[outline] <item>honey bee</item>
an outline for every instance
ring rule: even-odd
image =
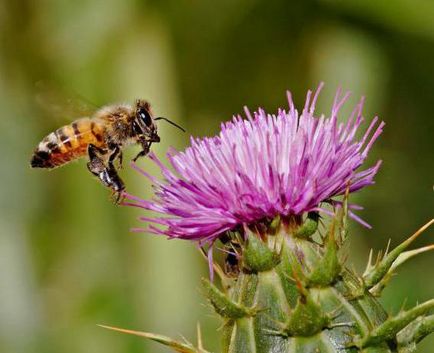
[[[94,175],[98,177],[102,184],[111,189],[116,203],[118,203],[125,188],[125,184],[119,176],[115,164],[116,160],[122,168],[122,149],[131,144],[140,144],[142,148],[133,161],[149,153],[151,144],[161,142],[157,129],[156,121],[164,120],[185,132],[182,127],[163,117],[153,117],[149,103],[145,100],[137,99],[134,106],[126,105],[112,105],[103,107],[95,112],[91,117],[81,118],[50,133],[39,143],[32,156],[30,164],[34,168],[43,168],[52,169],[66,164],[81,157],[88,156],[87,168]]]

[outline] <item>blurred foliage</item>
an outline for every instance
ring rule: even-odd
[[[32,150],[45,134],[76,117],[65,108],[62,114],[48,114],[54,102],[38,103],[38,82],[47,82],[71,97],[78,94],[96,105],[145,97],[151,101],[157,114],[169,117],[186,126],[190,135],[202,136],[217,133],[220,123],[247,105],[253,109],[259,105],[272,111],[285,104],[285,90],[290,88],[297,104],[302,104],[306,90],[325,80],[326,86],[318,111],[327,112],[337,85],[354,92],[352,103],[361,95],[367,95],[366,118],[377,114],[388,123],[385,132],[373,150],[371,160],[384,159],[384,164],[375,185],[353,198],[366,207],[362,216],[374,226],[372,232],[354,224],[350,259],[360,268],[366,263],[369,247],[383,248],[390,237],[395,245],[432,216],[433,150],[434,121],[431,106],[434,89],[434,6],[431,0],[364,1],[346,0],[297,1],[215,1],[61,0],[6,0],[0,4],[0,144],[1,148],[0,253],[0,352],[162,352],[157,345],[101,329],[96,324],[105,324],[193,338],[197,320],[202,323],[207,349],[218,351],[218,323],[204,303],[198,287],[200,276],[207,276],[206,264],[192,244],[144,235],[130,234],[128,229],[138,224],[135,217],[143,213],[134,209],[115,207],[108,200],[107,191],[89,176],[83,161],[49,172],[30,169],[28,163]],[[433,297],[434,285],[426,270],[434,265],[434,256],[426,255],[409,263],[387,290],[384,305],[395,313],[407,297],[409,305]],[[154,149],[161,157],[169,145],[180,149],[188,143],[188,138],[169,126],[161,126],[162,143]],[[122,172],[130,192],[145,197],[150,197],[149,183],[126,167]],[[430,352],[434,339],[429,337],[421,347],[419,352]],[[156,173],[149,160],[142,160],[139,165]],[[419,245],[429,244],[427,236],[419,241]],[[131,157],[136,150],[131,147],[126,157]]]

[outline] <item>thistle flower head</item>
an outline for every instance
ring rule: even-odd
[[[360,139],[355,136],[363,121],[362,114],[363,99],[358,103],[350,117],[345,123],[338,123],[337,118],[339,111],[350,94],[337,93],[329,116],[314,117],[315,106],[322,84],[315,93],[308,92],[304,108],[300,113],[296,110],[288,91],[289,110],[279,109],[277,114],[267,114],[262,108],[253,114],[245,107],[245,119],[239,115],[221,125],[221,132],[215,137],[191,138],[191,145],[182,152],[172,151],[166,156],[174,171],[168,168],[152,153],[148,156],[160,167],[163,177],[162,181],[135,167],[152,181],[155,189],[155,197],[151,200],[145,200],[126,194],[128,204],[160,213],[163,217],[141,217],[143,221],[152,223],[147,230],[157,234],[203,242],[212,242],[223,233],[242,225],[250,224],[279,216],[301,215],[311,211],[326,211],[321,207],[322,203],[335,203],[334,197],[344,194],[347,189],[353,192],[373,183],[373,179],[379,168],[380,161],[370,168],[359,170],[365,160],[372,145],[382,131],[384,123],[377,124],[378,118],[374,118]]]

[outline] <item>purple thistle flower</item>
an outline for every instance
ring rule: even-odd
[[[139,219],[152,223],[146,231],[171,237],[211,243],[223,233],[237,227],[280,215],[300,215],[312,211],[328,212],[319,206],[323,203],[339,204],[331,198],[344,194],[347,188],[352,192],[374,183],[373,179],[380,166],[381,160],[367,170],[357,171],[367,157],[370,148],[382,131],[384,121],[373,131],[379,118],[374,118],[361,139],[356,139],[356,133],[363,120],[362,114],[363,98],[359,102],[346,123],[337,123],[337,115],[350,93],[342,95],[337,92],[329,118],[313,116],[318,95],[322,87],[322,83],[314,95],[309,91],[301,115],[294,107],[291,96],[288,91],[289,111],[279,109],[277,115],[271,115],[260,109],[252,114],[245,107],[246,120],[239,115],[221,125],[221,132],[215,137],[191,138],[191,145],[183,152],[172,151],[166,154],[174,172],[168,168],[152,153],[148,156],[160,167],[164,180],[160,181],[134,165],[132,166],[151,180],[155,190],[155,199],[145,200],[126,194],[127,204],[161,213],[164,217],[143,217]],[[366,225],[362,220],[352,214],[354,218]]]

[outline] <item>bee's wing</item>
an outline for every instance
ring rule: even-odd
[[[78,94],[68,92],[60,86],[46,81],[38,81],[35,85],[35,101],[39,108],[45,113],[61,123],[73,120],[82,117],[92,116],[96,110],[97,106]]]

